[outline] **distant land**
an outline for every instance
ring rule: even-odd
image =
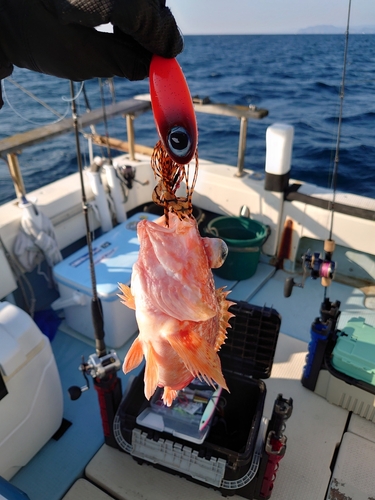
[[[341,34],[345,33],[346,27],[339,27],[331,25],[319,25],[305,28],[298,31],[298,34]],[[364,26],[354,26],[349,28],[349,34],[375,34],[375,25],[366,25]]]

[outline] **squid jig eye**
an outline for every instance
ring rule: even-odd
[[[188,154],[190,150],[192,145],[190,137],[186,130],[182,126],[178,126],[172,128],[169,132],[167,137],[168,145],[174,154],[179,157],[184,157]]]

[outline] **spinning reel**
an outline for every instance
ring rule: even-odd
[[[86,363],[82,355],[82,362],[79,367],[79,369],[82,373],[86,383],[87,384],[81,387],[77,386],[72,386],[68,388],[69,395],[71,400],[76,400],[80,397],[82,393],[89,389],[90,385],[88,375],[89,375],[94,379],[102,379],[113,374],[121,368],[121,363],[116,352],[113,351],[99,358],[97,354],[92,354],[88,357],[88,361]]]
[[[331,261],[332,254],[335,248],[335,242],[332,240],[325,240],[324,245],[324,249],[325,255],[323,260],[320,253],[316,252],[312,253],[309,249],[302,257],[303,273],[302,282],[295,282],[293,277],[290,277],[285,280],[284,287],[284,297],[290,297],[294,286],[301,288],[303,288],[307,277],[309,276],[313,279],[321,278],[321,282],[322,286],[327,287],[331,284],[337,264],[332,259]]]

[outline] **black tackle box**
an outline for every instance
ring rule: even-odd
[[[263,380],[270,376],[282,318],[277,311],[271,308],[255,306],[245,302],[235,302],[229,309],[235,316],[230,319],[231,328],[227,330],[228,338],[219,352],[223,371],[230,393],[223,390],[208,433],[202,443],[196,443],[165,432],[160,432],[137,423],[137,417],[152,404],[144,397],[143,371],[129,384],[116,414],[114,426],[116,440],[120,448],[131,454],[139,462],[145,461],[170,472],[184,476],[197,482],[217,488],[225,495],[238,494],[246,498],[254,498],[256,483],[259,479],[267,422],[263,415],[266,393],[266,386]]]

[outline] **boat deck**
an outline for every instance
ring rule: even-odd
[[[310,337],[310,325],[318,315],[323,296],[323,290],[318,281],[307,280],[304,289],[295,289],[291,298],[284,298],[283,289],[286,273],[261,262],[254,277],[237,283],[217,279],[217,286],[227,285],[232,291],[230,297],[237,300],[245,300],[255,305],[273,307],[282,315],[282,323],[271,376],[266,382],[267,392],[264,416],[270,419],[274,400],[280,392],[287,398],[292,397],[294,404],[293,414],[287,422],[285,434],[288,438],[286,454],[280,465],[272,495],[274,499],[333,500],[337,498],[370,499],[375,491],[375,480],[372,468],[375,455],[375,425],[341,407],[334,405],[303,387],[300,381]],[[86,357],[94,351],[93,342],[62,325],[52,343],[61,375],[64,394],[64,418],[72,424],[58,440],[51,439],[37,455],[10,481],[29,495],[30,500],[81,500],[87,498],[94,500],[116,499],[133,500],[158,500],[217,499],[221,494],[212,488],[199,485],[144,464],[140,466],[130,455],[104,445],[96,393],[92,388],[75,401],[69,401],[67,390],[71,385],[83,385],[83,379],[78,369],[82,354]],[[364,295],[360,290],[333,282],[328,294],[331,300],[340,300],[342,312],[338,327],[342,328],[351,317],[363,317],[368,324],[375,326],[375,311],[364,307]],[[121,360],[130,345],[130,341],[117,351]],[[124,389],[130,377],[120,373]],[[333,463],[337,447],[341,444],[337,458]],[[233,499],[242,498],[234,494]]]

